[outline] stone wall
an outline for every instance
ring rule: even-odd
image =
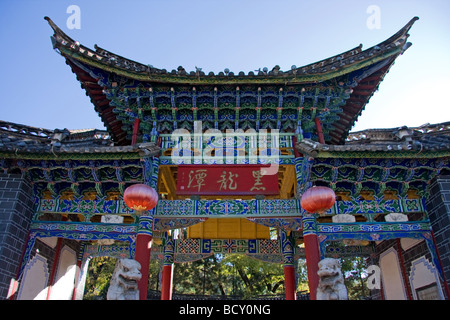
[[[33,205],[32,188],[29,182],[22,178],[21,174],[0,174],[0,299],[6,299],[11,280],[16,278],[24,247],[27,240],[28,233],[33,214]]]
[[[434,235],[438,252],[439,252],[440,258],[447,284],[450,285],[450,205],[450,175],[438,176],[431,181],[430,188],[430,194],[426,202],[427,210]]]

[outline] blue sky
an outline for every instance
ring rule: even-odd
[[[228,68],[235,73],[279,65],[283,71],[294,65],[299,67],[340,53],[363,44],[363,50],[382,42],[396,32],[415,16],[420,18],[411,29],[409,41],[414,44],[404,55],[399,57],[370,101],[352,131],[374,128],[384,128],[450,121],[450,105],[448,97],[450,86],[450,1],[444,0],[413,1],[355,0],[314,1],[288,0],[184,0],[114,1],[0,0],[0,44],[0,120],[9,121],[48,129],[61,128],[75,129],[88,128],[104,128],[91,103],[62,57],[52,50],[50,39],[53,32],[43,17],[48,16],[72,38],[91,48],[96,44],[105,49],[142,63],[169,70],[175,69],[180,65],[190,72],[199,66],[206,73],[212,71],[216,73]],[[70,15],[66,12],[69,5],[78,5],[81,11],[81,29],[68,30],[66,22]],[[366,11],[371,4],[380,8],[380,29],[369,29],[366,23],[371,14]]]

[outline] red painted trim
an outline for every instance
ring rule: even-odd
[[[14,300],[15,296],[16,292],[17,294],[18,285],[19,287],[19,282],[15,279],[11,279],[10,286],[7,297],[8,300]]]
[[[75,282],[74,289],[72,295],[72,300],[76,300],[77,287],[81,279],[80,280],[81,272],[81,265],[82,261],[81,260],[77,260],[77,265],[76,263],[77,268],[75,278],[76,281]]]
[[[141,275],[142,275],[141,279],[138,283],[139,295],[139,300],[147,300],[148,283],[149,275],[149,268],[151,249],[152,240],[152,236],[145,234],[138,234],[136,241],[135,260],[139,262],[141,266]]]
[[[284,283],[285,289],[285,299],[288,300],[296,300],[296,289],[295,274],[295,270],[293,266],[284,266],[284,271],[285,279]]]
[[[26,239],[23,246],[19,265],[18,266],[15,279],[13,279],[13,286],[11,289],[10,295],[6,298],[9,300],[13,300],[16,298],[16,294],[19,286],[19,281],[18,281],[20,274],[19,275],[22,265],[23,264],[27,265],[28,261],[23,261],[28,243],[30,240],[30,232],[28,231]]]
[[[316,125],[317,132],[319,140],[319,141],[321,144],[325,144],[324,138],[321,126],[320,121],[318,117],[317,116],[314,120]]]
[[[292,142],[294,153],[294,157],[296,158],[303,157],[303,153],[302,155],[297,149],[296,146],[297,142],[297,138],[296,136],[292,136]]]
[[[156,145],[159,147],[161,147],[162,141],[161,137],[159,136],[157,139]]]
[[[163,267],[161,283],[161,300],[171,300],[172,298],[172,291],[173,271],[173,265],[164,265]]]
[[[399,238],[396,239],[397,252],[399,257],[401,270],[405,288],[406,288],[408,300],[413,300],[411,290],[408,279],[407,275],[404,261],[402,252],[401,243]]]
[[[138,119],[137,117],[134,122],[133,129],[132,140],[131,144],[133,145],[136,144],[138,136],[140,121],[139,117]]]
[[[431,229],[431,233],[433,244],[434,245],[438,260],[440,265],[440,269],[442,270],[442,275],[445,289],[448,301],[450,298],[450,291],[447,280],[446,279],[445,274],[443,269],[443,265],[441,261],[440,255],[437,246],[436,241],[434,235],[434,233]]]
[[[55,252],[54,260],[53,262],[52,269],[49,281],[47,295],[46,300],[49,300],[50,298],[52,286],[54,285],[57,268],[59,264],[60,254],[61,254],[62,238],[58,238],[56,247]]]
[[[383,283],[384,282],[380,281],[380,296],[381,300],[385,300],[384,291]]]

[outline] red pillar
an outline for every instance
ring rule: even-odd
[[[296,282],[295,278],[294,257],[294,248],[292,244],[292,240],[287,231],[282,229],[280,232],[280,237],[282,249],[283,257],[283,266],[285,278],[284,282],[285,292],[285,300],[296,300]]]
[[[319,249],[318,238],[316,234],[305,235],[304,237],[305,253],[307,268],[308,281],[310,293],[310,300],[316,300],[316,295],[317,289],[319,282],[319,278],[317,274],[318,270],[318,264],[320,260],[320,253]]]
[[[319,140],[319,143],[324,144],[325,144],[324,137],[321,126],[320,121],[321,120],[317,117],[316,116],[315,121],[316,127]]]
[[[294,157],[297,158],[303,157],[303,154],[302,154],[298,151],[296,147],[297,142],[297,138],[294,134],[294,136],[292,136],[292,141],[294,152]]]
[[[308,282],[310,294],[310,300],[316,300],[316,295],[317,289],[319,282],[319,278],[317,274],[318,270],[318,264],[320,260],[320,251],[318,237],[317,235],[316,222],[314,215],[304,215],[302,223],[303,223],[303,235],[305,251],[305,255],[307,268]]]
[[[138,283],[139,295],[139,300],[147,300],[148,291],[149,269],[151,254],[151,250],[153,234],[153,215],[156,209],[155,208],[145,213],[146,215],[139,216],[138,230],[137,233],[134,259],[141,264],[141,278]],[[159,159],[157,158],[143,157],[141,160],[144,166],[144,170],[143,174],[145,183],[155,188],[157,184],[158,170],[153,170],[159,168]]]
[[[139,127],[140,123],[140,119],[138,118],[136,118],[134,122],[133,129],[132,140],[131,144],[133,145],[136,144],[138,135]]]
[[[139,262],[141,266],[141,271],[142,277],[138,283],[139,295],[139,300],[147,300],[148,283],[149,275],[149,267],[151,250],[152,240],[152,236],[148,234],[142,233],[137,235],[136,243],[135,260]]]
[[[171,300],[172,298],[172,291],[173,271],[173,264],[169,265],[165,265],[164,264],[162,273],[161,294],[161,300]]]
[[[139,262],[141,266],[141,273],[142,277],[138,283],[139,295],[139,300],[147,300],[148,285],[149,273],[149,268],[151,251],[152,241],[152,232],[153,216],[139,216],[139,224],[137,236],[136,241],[135,256],[135,260]]]
[[[161,300],[171,300],[172,298],[173,272],[174,258],[174,251],[175,245],[172,232],[168,231],[163,234],[164,251],[163,266],[161,286]]]
[[[295,270],[294,266],[289,266],[285,265],[284,267],[285,283],[285,299],[288,300],[296,300],[296,287],[295,274]]]

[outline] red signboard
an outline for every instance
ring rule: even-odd
[[[177,175],[177,194],[182,195],[255,195],[259,194],[266,195],[279,194],[278,181],[278,175],[264,175],[264,168],[269,168],[269,165],[256,165],[246,164],[244,165],[179,165]]]

